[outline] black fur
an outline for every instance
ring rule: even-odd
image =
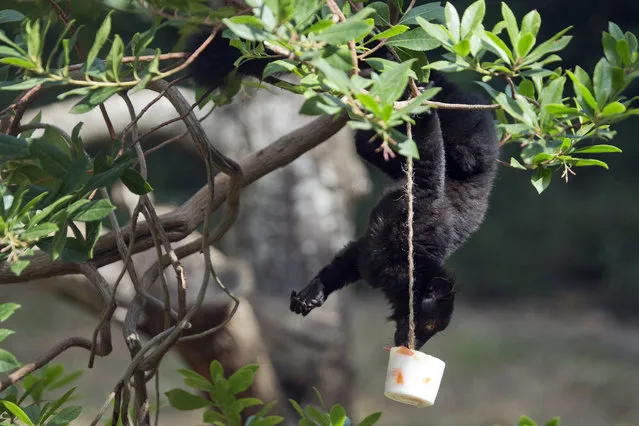
[[[418,146],[420,158],[414,162],[414,235],[416,348],[420,349],[428,339],[448,326],[453,312],[455,296],[454,280],[444,268],[444,261],[475,232],[483,221],[496,172],[498,148],[492,113],[478,110],[467,111],[441,109],[415,117],[413,137]],[[386,162],[376,150],[379,144],[369,142],[372,134],[358,131],[356,138],[357,151],[361,157],[380,169],[395,181],[382,197],[371,213],[368,228],[364,235],[346,245],[311,281],[303,290],[291,293],[290,310],[303,315],[322,305],[330,294],[360,279],[383,292],[391,305],[392,313],[390,318],[396,322],[395,345],[407,345],[409,305],[407,243],[407,201],[405,191],[405,157],[399,156]],[[227,61],[240,56],[219,40],[195,61],[193,71],[196,81],[207,86],[219,85],[233,68]],[[450,103],[473,104],[484,103],[482,99],[465,93],[438,72],[431,72],[431,82],[442,89],[433,100]],[[266,61],[257,61],[238,72],[259,77]]]

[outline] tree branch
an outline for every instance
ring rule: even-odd
[[[347,122],[346,112],[336,117],[324,116],[280,138],[267,147],[247,156],[239,163],[244,173],[242,185],[246,186],[275,170],[285,166],[300,156],[336,134]],[[180,241],[192,233],[203,221],[209,199],[208,187],[203,187],[185,203],[170,213],[160,216],[160,222],[171,242]],[[18,283],[55,276],[81,273],[78,263],[51,262],[47,254],[40,252],[32,260],[30,264],[19,277],[10,271],[8,262],[0,263],[0,284]],[[114,232],[110,232],[99,239],[94,250],[95,255],[92,261],[98,268],[120,260]],[[154,246],[148,222],[144,222],[136,228],[134,245],[132,254],[146,250]],[[227,175],[218,175],[215,179],[216,192],[212,202],[213,208],[217,208],[225,201],[230,181]],[[128,243],[131,231],[130,226],[126,226],[121,230],[124,240]]]

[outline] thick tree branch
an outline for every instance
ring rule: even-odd
[[[245,175],[241,185],[246,186],[275,170],[285,166],[300,156],[336,134],[347,123],[347,115],[343,113],[336,117],[324,116],[280,138],[267,147],[245,157],[239,164]],[[203,187],[184,204],[170,213],[160,216],[160,222],[171,242],[180,241],[193,232],[203,221],[209,199],[208,187]],[[50,261],[46,253],[38,253],[18,278],[10,270],[7,261],[0,264],[0,284],[23,282],[55,276],[80,273],[79,264]],[[99,239],[94,251],[95,255],[92,261],[98,268],[121,260],[117,248],[115,234],[111,232]],[[154,244],[149,228],[149,224],[145,222],[136,227],[135,243],[132,254],[151,248]],[[212,202],[213,208],[217,208],[225,201],[230,181],[227,175],[218,175],[215,179],[216,192]],[[124,239],[128,244],[131,229],[128,225],[121,230]]]

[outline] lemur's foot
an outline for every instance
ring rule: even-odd
[[[302,314],[304,316],[308,315],[313,309],[321,306],[325,302],[326,298],[324,290],[324,285],[318,278],[314,278],[305,288],[298,293],[295,291],[291,291],[290,302],[290,310],[298,314]]]

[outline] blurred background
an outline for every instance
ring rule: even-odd
[[[624,152],[606,157],[610,170],[580,168],[566,185],[556,174],[548,191],[538,196],[524,172],[501,167],[484,227],[447,263],[457,278],[460,302],[450,327],[422,349],[448,363],[436,406],[424,410],[397,404],[382,397],[387,355],[382,347],[391,343],[393,325],[386,322],[387,308],[381,296],[360,284],[332,299],[326,307],[303,320],[287,312],[289,290],[302,288],[345,242],[365,229],[369,211],[387,180],[360,162],[352,150],[350,133],[343,131],[323,145],[245,190],[239,223],[216,248],[229,257],[228,280],[253,306],[257,335],[250,340],[264,345],[264,362],[272,369],[282,406],[288,397],[315,403],[311,387],[316,385],[328,401],[345,403],[356,420],[373,411],[384,411],[380,425],[511,425],[524,413],[542,422],[559,415],[565,425],[622,426],[639,424],[639,255],[636,242],[639,237],[639,202],[636,171],[638,119],[618,124],[616,143]],[[24,305],[6,326],[18,332],[2,344],[26,363],[69,334],[88,336],[97,321],[94,308],[69,295],[79,283],[70,279],[0,287],[0,300]],[[579,65],[590,72],[602,54],[601,34],[612,20],[624,30],[639,34],[639,3],[625,0],[563,2],[543,0],[513,0],[508,2],[518,19],[535,7],[543,17],[539,41],[572,24],[573,40],[562,54],[565,69]],[[249,92],[203,121],[215,145],[238,160],[310,120],[295,115],[300,101],[270,88],[268,93]],[[149,180],[155,189],[155,201],[168,209],[185,201],[205,183],[204,169],[187,138],[149,156]],[[79,387],[87,417],[98,409],[129,358],[121,342],[111,357],[99,360],[95,369],[84,372]],[[53,121],[70,130],[77,121],[84,121],[85,142],[96,151],[107,142],[107,133],[99,115],[70,116],[67,112],[76,100],[54,108],[50,106],[55,94],[44,96],[28,115],[43,112],[43,121]],[[175,368],[211,361],[194,354],[225,354],[225,345],[217,339],[204,348],[180,348],[162,364],[163,390],[182,385]],[[71,0],[73,15],[93,32],[106,11],[97,1]],[[115,14],[113,30],[125,38],[149,23],[147,17]],[[33,16],[47,12],[39,2],[4,0],[1,8],[15,8]],[[140,125],[150,127],[174,115],[167,103],[155,106]],[[198,417],[166,408],[162,424],[195,424]],[[86,369],[87,353],[70,351],[58,359],[70,369]],[[154,44],[169,51],[180,35],[170,28],[160,33]],[[127,121],[123,103],[114,100],[108,107],[117,124]],[[500,1],[486,0],[488,26],[498,21]],[[151,146],[183,130],[178,124],[144,142]],[[453,77],[468,88],[476,91],[467,74]],[[153,335],[152,312],[141,329]],[[121,218],[126,218],[126,196],[121,196]],[[140,94],[135,98],[140,106],[152,96]],[[459,11],[471,1],[454,1]],[[638,87],[631,87],[627,97],[639,95]],[[248,285],[239,269],[252,275]],[[3,93],[0,107],[12,101]],[[512,152],[505,149],[501,158],[508,160]],[[194,97],[185,86],[186,97]]]

